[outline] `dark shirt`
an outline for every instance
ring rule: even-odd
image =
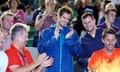
[[[38,14],[43,14],[45,12],[40,8],[39,8],[34,11],[32,21],[36,22],[35,21]]]
[[[79,64],[87,69],[88,59],[89,57],[90,59],[90,57],[94,51],[98,50],[104,47],[104,43],[103,45],[101,38],[102,40],[102,34],[103,30],[102,29],[98,29],[97,28],[95,37],[92,37],[90,34],[86,33],[82,38],[81,36],[80,42],[81,40],[80,44],[81,42],[80,46],[81,45],[80,55],[79,60]]]
[[[98,28],[104,29],[107,28],[107,25],[104,23],[97,25],[97,29]],[[120,30],[118,27],[112,24],[111,27],[113,29],[117,32],[119,32]]]

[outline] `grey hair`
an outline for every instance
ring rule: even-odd
[[[18,35],[22,35],[24,30],[29,31],[29,26],[28,26],[25,24],[19,23],[17,23],[13,25],[10,30],[11,38],[11,40],[14,40],[17,34]]]

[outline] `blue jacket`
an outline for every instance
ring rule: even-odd
[[[39,53],[41,53],[46,52],[48,56],[53,57],[54,61],[53,65],[50,67],[46,68],[45,72],[73,72],[73,57],[71,56],[77,56],[79,55],[80,45],[78,37],[76,32],[70,37],[72,38],[65,39],[66,34],[69,32],[70,32],[70,28],[66,26],[67,27],[62,27],[64,28],[60,31],[60,35],[57,40],[54,36],[54,33],[56,25],[52,25],[51,27],[46,29],[42,31],[39,39],[38,46]]]

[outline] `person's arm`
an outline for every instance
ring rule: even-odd
[[[21,67],[21,66],[17,65],[14,64],[14,65],[9,66],[9,68],[11,70],[11,72],[30,72],[30,71],[33,71],[38,66],[41,65],[44,61],[46,59],[47,56],[46,55],[45,53],[38,55],[37,60],[35,62],[31,63],[31,64],[24,66]],[[42,68],[42,67],[41,67]],[[42,69],[41,70],[42,70]]]
[[[53,62],[53,58],[52,57],[50,58],[46,57],[46,58],[42,64],[35,70],[38,72],[43,72],[44,68],[51,66],[52,66]]]
[[[77,32],[72,29],[71,28],[70,33],[69,31],[65,38],[66,40],[65,41],[66,47],[67,45],[70,49],[70,53],[71,51],[72,55],[77,56],[79,55],[80,47],[80,43],[79,38],[77,34]]]
[[[37,15],[35,22],[35,27],[38,32],[42,27],[44,22],[48,15],[47,14],[43,15],[44,16],[40,15],[41,14]],[[40,19],[41,16],[43,17],[41,18]]]
[[[105,19],[104,17],[100,17],[102,18],[98,19],[98,21],[97,25],[104,23]]]
[[[13,65],[9,67],[11,71],[12,72],[29,72],[35,69],[35,67],[39,64],[32,63],[29,65],[21,67],[18,65]]]

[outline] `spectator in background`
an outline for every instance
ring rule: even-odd
[[[1,31],[3,32],[5,40],[3,44],[3,49],[4,51],[10,46],[11,40],[9,32],[10,29],[13,24],[14,17],[12,13],[10,12],[5,12],[1,15],[0,19],[1,23],[0,22],[1,26]]]
[[[53,66],[49,67],[44,71],[47,72],[73,72],[73,59],[72,61],[73,57],[71,56],[78,56],[79,54],[80,46],[77,34],[73,29],[70,29],[67,25],[69,21],[72,16],[72,10],[71,8],[67,6],[63,6],[62,8],[59,8],[57,15],[57,20],[56,24],[52,24],[51,27],[48,28],[42,31],[40,34],[38,45],[38,49],[39,53],[41,53],[46,52],[46,53],[54,58],[54,61]]]
[[[26,9],[25,15],[26,23],[29,25],[33,24],[32,23],[33,12],[32,9],[33,11],[32,6],[28,5],[27,4]]]
[[[89,72],[120,72],[120,49],[116,48],[115,49],[115,45],[117,41],[117,39],[116,32],[112,29],[106,28],[108,29],[105,29],[102,35],[102,41],[104,44],[104,45],[103,49],[98,50],[93,53],[89,60],[88,66]]]
[[[37,15],[42,14],[44,13],[45,9],[45,0],[39,0],[39,8],[35,9],[33,14],[32,23],[34,26],[35,24],[35,22]]]
[[[8,64],[7,71],[5,72],[29,72],[33,71],[37,72],[41,72],[44,67],[47,67],[52,65],[53,59],[51,58],[48,59],[48,58],[45,53],[41,54],[38,55],[37,59],[33,62],[30,52],[26,49],[25,48],[26,43],[28,39],[28,35],[29,27],[27,25],[20,23],[16,23],[18,24],[15,24],[12,26],[10,31],[11,37],[12,42],[9,48],[5,51],[8,56],[9,63]]]
[[[97,6],[99,3],[99,0],[97,0],[97,4],[98,3],[96,6],[96,4],[94,5],[92,4],[92,0],[75,0],[75,5],[77,12],[78,16],[77,14],[77,19],[76,23],[74,27],[77,31],[80,36],[81,34],[81,32],[85,30],[82,24],[81,17],[81,15],[85,12],[92,12],[95,17],[97,23],[98,18],[99,8],[98,6]]]
[[[0,16],[4,11],[8,10],[7,4],[7,0],[0,0]]]
[[[57,15],[55,11],[55,7],[56,1],[54,0],[45,0],[45,10],[43,14],[39,14],[36,18],[35,26],[36,30],[40,32],[44,29],[49,27],[50,25],[55,23],[57,18],[57,16],[55,15]],[[41,17],[41,18],[40,19],[40,17]]]
[[[1,3],[0,6],[1,13],[2,12],[9,10],[8,3],[7,5],[8,0],[1,0],[2,5]],[[17,9],[22,9],[25,13],[25,5],[19,0],[18,1],[19,5],[18,5]]]
[[[119,23],[120,19],[120,18],[116,17],[116,11],[117,11],[115,6],[113,5],[115,4],[109,3],[106,5],[105,12],[105,17],[104,15],[105,21],[101,24],[97,25],[98,28],[103,28],[101,29],[109,28],[113,28],[117,33],[117,39],[118,41],[117,42],[120,48],[120,21]]]
[[[116,8],[111,6],[110,8],[108,7],[105,8],[105,21],[101,24],[96,26],[99,28],[105,29],[106,28],[112,28],[117,32],[119,32],[120,29],[116,26],[114,24],[116,16]]]
[[[0,72],[6,72],[6,71],[8,64],[8,58],[6,54],[3,50],[4,37],[4,35],[2,31],[0,29]]]
[[[19,1],[17,0],[8,0],[8,4],[9,10],[8,11],[13,13],[14,15],[14,23],[18,23],[18,22],[26,24],[24,23],[26,23],[24,11],[20,9],[17,9],[18,5],[19,5]]]
[[[105,9],[107,11],[109,11],[111,10],[109,9],[114,10],[115,14],[117,10],[114,4],[110,2],[111,3],[106,4]],[[116,18],[114,19],[113,20],[113,25],[117,26],[120,30],[120,18],[119,17],[115,15],[116,16],[112,16]],[[105,16],[108,14],[104,14],[106,15],[102,17],[98,20],[98,25],[101,24],[103,24],[105,21]],[[108,12],[108,13],[109,13],[110,12]]]
[[[81,17],[81,16],[84,12],[85,4],[82,0],[75,0],[74,3],[75,1],[74,5],[75,3],[75,7],[77,11],[77,20],[74,25],[75,30],[77,31],[79,36],[80,36],[82,31],[85,30],[82,24]]]
[[[40,32],[45,29],[49,27],[50,27],[51,24],[55,24],[57,17],[57,12],[56,14],[55,9],[56,1],[54,0],[45,0],[45,10],[43,14],[40,14],[36,17],[35,26],[37,33],[36,32],[36,37],[39,37]],[[38,39],[39,38],[35,39],[37,38],[34,38],[33,45],[35,48],[37,45]]]

